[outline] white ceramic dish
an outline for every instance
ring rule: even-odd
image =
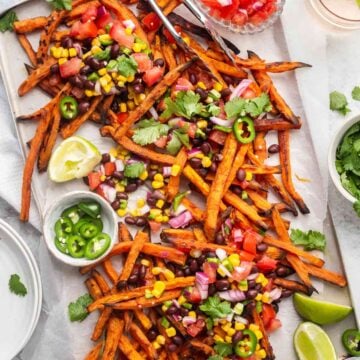
[[[41,310],[42,300],[42,289],[40,276],[36,261],[27,245],[21,237],[6,223],[0,219],[0,288],[2,289],[0,299],[0,318],[1,360],[9,360],[14,358],[24,347],[31,337],[35,329],[38,322]],[[9,279],[12,274],[18,274],[22,282],[26,285],[28,292],[25,297],[19,297],[12,293],[8,289],[8,283]]]
[[[98,261],[105,257],[111,250],[114,244],[117,240],[117,221],[115,213],[109,204],[100,196],[94,193],[87,191],[73,191],[57,199],[53,203],[45,212],[43,224],[43,232],[46,243],[49,250],[57,259],[69,265],[78,267],[82,266],[86,266]],[[101,256],[93,260],[89,260],[84,258],[74,258],[62,253],[56,248],[54,240],[55,236],[54,226],[57,220],[60,218],[61,214],[65,209],[77,204],[82,201],[86,201],[87,200],[93,200],[99,203],[102,209],[101,218],[104,225],[103,232],[108,234],[111,238],[111,244],[105,253]]]
[[[333,182],[335,186],[338,190],[346,199],[352,203],[356,202],[356,198],[352,195],[342,186],[339,175],[335,167],[336,153],[337,148],[348,129],[358,122],[360,122],[360,113],[345,122],[337,129],[332,139],[331,139],[328,157],[328,166],[330,175]]]

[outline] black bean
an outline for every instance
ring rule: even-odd
[[[273,302],[272,304],[271,304],[275,312],[278,313],[279,309],[279,305],[278,304]]]
[[[154,65],[159,67],[163,67],[165,64],[164,60],[161,58],[159,58],[154,61]]]
[[[128,199],[128,195],[126,193],[122,192],[117,192],[116,194],[116,198],[119,200],[126,200]]]
[[[226,99],[227,97],[231,95],[231,90],[228,88],[226,88],[222,90],[221,93],[222,98]]]
[[[130,275],[130,276],[128,280],[128,283],[131,284],[136,284],[138,280],[138,276],[137,274],[134,274]]]
[[[147,332],[147,336],[150,341],[152,341],[156,339],[157,335],[157,331],[155,329],[151,329]]]
[[[145,226],[147,222],[146,218],[144,217],[138,217],[136,220],[136,226],[141,227]]]
[[[194,73],[190,73],[189,78],[190,82],[194,85],[197,84],[198,80],[197,75]]]
[[[131,183],[127,185],[126,184],[125,191],[129,193],[129,192],[133,192],[137,190],[137,184],[135,183]]]
[[[84,86],[83,80],[82,82],[79,76],[73,76],[69,78],[69,80],[70,84],[74,86],[74,87],[83,88]]]
[[[197,169],[197,171],[200,176],[204,178],[207,175],[208,171],[206,168],[199,168],[201,169]]]
[[[155,206],[157,202],[157,199],[155,198],[150,196],[147,200],[148,205],[151,206]]]
[[[140,94],[140,93],[144,93],[145,89],[144,85],[142,83],[138,83],[133,86],[134,92]]]
[[[139,274],[138,276],[140,280],[141,278],[141,280],[145,278],[146,274],[146,267],[144,265],[140,265],[139,270]]]
[[[215,252],[211,251],[210,251],[206,253],[206,257],[209,258],[216,258],[217,257]]]
[[[252,311],[255,307],[255,303],[252,301],[248,303],[245,307],[244,312],[245,314],[249,314],[249,316],[252,312]]]
[[[116,171],[113,173],[113,177],[119,180],[123,180],[124,178],[124,172],[122,171]]]
[[[234,78],[228,75],[224,75],[223,73],[223,78],[225,82],[229,85],[233,84],[234,82]]]
[[[193,145],[196,147],[200,146],[202,144],[203,140],[200,138],[194,138],[193,140],[192,138]]]
[[[117,100],[114,100],[111,105],[111,110],[115,112],[116,113],[120,112],[119,103],[118,104]]]
[[[248,280],[248,289],[252,289],[255,288],[257,284],[255,280]]]
[[[267,273],[266,277],[267,276],[269,278],[276,278],[276,273],[274,271]]]
[[[102,59],[99,63],[100,67],[101,68],[99,69],[104,68],[107,66],[107,61],[103,60]]]
[[[110,55],[112,59],[117,58],[120,52],[120,47],[118,43],[115,43],[111,46]]]
[[[246,298],[249,299],[253,299],[258,295],[258,291],[254,289],[250,289],[252,290],[248,290],[246,294]]]
[[[176,313],[177,313],[178,309],[177,308],[175,305],[171,305],[166,311],[166,312],[168,315],[172,315]]]
[[[96,89],[95,88],[95,82],[88,80],[86,80],[83,85],[85,89],[92,90]]]
[[[50,68],[51,73],[54,74],[58,74],[59,72],[59,64],[55,63],[57,64],[53,64]]]
[[[101,162],[104,163],[110,162],[111,158],[109,153],[106,153],[102,154],[102,157]]]
[[[221,162],[223,158],[223,155],[221,154],[215,154],[213,160],[217,162]]]
[[[256,283],[255,290],[260,291],[262,289],[262,285],[258,283],[257,285]]]
[[[78,110],[80,114],[84,114],[85,113],[89,110],[90,106],[90,103],[87,101],[81,101],[78,106]]]
[[[246,176],[246,173],[244,169],[239,169],[236,174],[237,180],[241,182],[245,180]]]
[[[169,352],[175,352],[177,349],[178,348],[176,344],[172,343],[170,343],[167,347]]]
[[[217,170],[217,164],[214,162],[213,161],[210,167],[209,166],[209,171],[215,173]]]
[[[71,38],[67,36],[61,39],[61,46],[68,49],[73,47],[73,42],[72,38]]]
[[[135,179],[135,182],[138,187],[144,184],[144,181],[138,178],[139,179]]]
[[[269,146],[268,151],[270,154],[274,154],[279,152],[279,145],[277,144],[273,144]]]
[[[94,70],[99,70],[101,69],[101,65],[99,60],[93,57],[89,57],[87,61],[87,64]]]
[[[114,210],[118,210],[120,206],[120,202],[117,200],[115,200],[115,201],[111,203],[111,205]]]
[[[88,65],[83,66],[80,70],[80,74],[83,75],[87,75],[91,73],[92,71],[91,67]]]
[[[125,216],[125,222],[130,225],[134,225],[136,221],[136,220],[135,218],[131,216],[127,216],[126,218]]]
[[[281,298],[285,298],[290,297],[293,293],[293,291],[291,290],[286,289],[282,289],[282,291]]]
[[[232,343],[235,344],[242,340],[243,338],[243,333],[242,331],[238,331],[233,335],[232,339]]]
[[[225,239],[223,235],[220,232],[216,234],[215,241],[216,244],[221,245],[225,243]]]
[[[220,280],[217,280],[215,283],[216,288],[218,291],[222,291],[227,290],[230,288],[230,284],[228,280],[224,279]]]
[[[190,276],[192,273],[189,267],[185,267],[184,270],[184,275],[186,276]]]
[[[202,163],[201,159],[194,157],[192,158],[191,158],[189,162],[190,162],[190,164],[194,169],[198,169],[201,168],[202,164]]]
[[[257,244],[256,248],[258,252],[264,252],[268,249],[268,245],[264,243],[261,243]]]
[[[176,277],[183,277],[184,275],[184,271],[181,269],[176,269],[175,274]]]
[[[206,255],[204,254],[202,254],[198,259],[197,257],[197,262],[200,267],[202,266],[206,259]]]
[[[206,155],[208,155],[209,154],[211,150],[211,146],[208,142],[204,142],[201,146],[201,148],[200,146],[202,152]]]
[[[213,296],[217,291],[215,284],[210,284],[208,290],[208,292],[209,296]]]
[[[190,265],[190,270],[192,273],[196,273],[198,270],[198,265],[196,260],[194,259],[192,259]]]
[[[176,345],[181,346],[183,344],[183,340],[181,336],[177,335],[175,335],[172,339],[172,340]]]
[[[208,94],[209,93],[205,90],[199,87],[198,86],[195,90],[196,93],[200,95],[200,99],[204,101],[206,98],[207,100]]]
[[[157,174],[157,171],[152,169],[148,171],[148,175],[149,179],[153,180],[155,175]]]
[[[259,271],[259,269],[254,265],[253,265],[251,270],[251,274],[258,273]]]
[[[122,290],[122,289],[126,288],[127,284],[126,280],[122,280],[117,283],[117,288],[118,290]]]
[[[188,315],[189,311],[188,309],[181,307],[180,310],[181,317],[182,315],[183,317]]]
[[[243,191],[240,187],[236,186],[233,186],[232,189],[232,191],[236,194],[240,196],[242,195],[242,191]]]

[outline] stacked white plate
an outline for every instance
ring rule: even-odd
[[[36,262],[29,248],[21,237],[10,226],[0,219],[0,321],[1,360],[11,360],[20,352],[29,340],[34,331],[38,321],[40,314],[42,302],[42,291],[40,275]],[[11,274],[19,274],[21,281],[25,284],[28,294],[24,297],[17,296],[10,292],[8,285]]]

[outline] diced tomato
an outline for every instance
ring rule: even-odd
[[[241,261],[241,262],[240,266],[235,269],[232,273],[232,277],[235,281],[239,282],[242,281],[248,277],[248,276],[251,272],[252,268],[252,263],[247,261]]]
[[[165,148],[168,140],[168,138],[165,134],[165,136],[161,136],[156,142],[153,143],[158,147],[161,148]]]
[[[249,185],[249,182],[245,180],[241,182],[240,181],[239,187],[240,185],[241,189],[245,190]]]
[[[270,324],[271,321],[276,318],[276,313],[272,305],[270,304],[263,303],[263,305],[261,315],[260,315],[263,321],[265,328],[267,328]]]
[[[121,124],[127,119],[128,115],[128,113],[126,112],[121,112],[123,113],[118,113],[117,116],[117,121],[120,125]]]
[[[250,88],[248,87],[249,88],[245,89],[241,95],[242,98],[247,99],[251,99],[256,97],[256,93]]]
[[[195,138],[197,128],[196,124],[192,123],[188,124],[189,127],[188,128],[187,134],[188,134],[190,138]]]
[[[154,12],[150,12],[143,18],[141,22],[148,31],[153,31],[158,30],[161,24],[161,21],[157,14]]]
[[[163,33],[169,43],[173,44],[177,43],[176,42],[174,38],[169,31],[165,28],[163,29]],[[180,33],[181,35],[181,30],[182,30],[180,26],[176,25],[174,27],[179,35]]]
[[[217,130],[212,130],[209,136],[209,140],[216,143],[216,144],[223,145],[224,145],[225,141],[227,137],[227,133]]]
[[[108,162],[104,164],[104,171],[106,176],[110,176],[115,172],[116,168],[116,166],[114,162]]]
[[[265,291],[269,292],[273,289],[273,285],[274,279],[272,278],[268,278],[268,282],[267,283],[263,289],[264,293]]]
[[[110,31],[110,36],[121,45],[131,49],[134,43],[134,37],[135,36],[126,34],[125,29],[122,25],[118,23],[114,23]]]
[[[242,8],[247,8],[248,6],[252,5],[253,1],[254,0],[240,0],[239,2],[239,6]]]
[[[110,13],[105,13],[105,14],[101,16],[96,19],[96,24],[99,29],[104,29],[106,26],[111,24],[114,23],[114,20]]]
[[[224,19],[229,20],[233,19],[232,18],[236,13],[238,9],[239,4],[239,0],[232,0],[232,4],[221,8],[221,15]]]
[[[92,38],[96,37],[98,30],[96,25],[93,21],[89,21],[85,23],[84,23],[80,21],[76,21],[73,25],[70,32],[70,36],[78,40],[83,40],[88,38]]]
[[[217,9],[221,9],[224,7],[216,0],[202,0],[204,4],[210,7],[211,8]]]
[[[102,197],[107,200],[104,192],[102,188],[100,186],[96,188],[96,193]]]
[[[239,253],[241,261],[246,261],[250,262],[254,260],[255,256],[255,254],[250,253],[244,250],[240,250]]]
[[[275,260],[271,258],[266,255],[263,255],[261,259],[256,264],[258,268],[261,272],[269,272],[275,270],[277,265],[277,260]]]
[[[160,231],[161,227],[161,223],[159,223],[155,221],[149,220],[148,222],[152,233],[156,233]]]
[[[97,17],[97,7],[95,6],[91,6],[82,14],[81,19],[82,22],[85,23],[89,21],[94,21]]]
[[[190,336],[195,337],[203,330],[205,326],[205,322],[203,319],[199,319],[196,323],[189,325],[186,329],[187,332]]]
[[[157,66],[156,66],[152,68],[148,70],[147,70],[143,76],[143,79],[147,86],[151,87],[152,86],[160,80],[163,74],[164,69]]]
[[[180,77],[177,81],[175,86],[175,90],[180,91],[194,90],[194,86],[193,85],[190,81],[183,77]]]
[[[189,301],[193,303],[198,303],[202,301],[201,296],[199,291],[196,287],[192,287],[190,294],[185,296]]]
[[[275,331],[281,327],[282,325],[281,321],[279,321],[281,320],[276,318],[271,320],[269,325],[266,329],[268,333],[274,332]]]
[[[147,54],[143,53],[135,53],[131,55],[134,57],[132,58],[134,58],[138,65],[138,72],[142,73],[145,72],[153,67],[153,65],[152,61]]]
[[[238,11],[232,18],[231,21],[237,25],[239,26],[243,26],[248,20],[248,18],[247,13]]]
[[[98,187],[101,183],[101,174],[98,172],[92,172],[88,175],[89,187],[91,191],[92,189],[92,191],[98,188]]]
[[[257,243],[262,241],[262,236],[253,230],[252,229],[248,229],[250,230],[245,231],[244,235],[243,248],[245,250],[253,254],[256,254],[256,247]]]
[[[216,281],[217,271],[217,266],[215,263],[211,263],[206,261],[206,262],[203,263],[203,269],[204,273],[208,276],[209,280],[209,284],[211,284],[215,282]]]
[[[81,68],[82,60],[76,57],[74,58],[72,58],[59,66],[59,68],[60,74],[62,78],[67,78],[78,74]]]

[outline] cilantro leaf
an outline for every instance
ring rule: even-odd
[[[317,249],[318,250],[324,251],[326,246],[326,240],[324,234],[321,233],[317,231],[311,230],[306,233],[298,229],[292,229],[291,232],[290,237],[292,241],[295,245],[299,245],[304,246],[304,249],[308,251]]]
[[[247,114],[254,118],[260,116],[262,113],[270,111],[272,107],[268,96],[266,93],[262,93],[260,96],[252,99],[247,100],[245,107],[245,110]]]
[[[20,277],[20,276],[16,274],[12,274],[10,277],[8,284],[10,292],[14,293],[16,295],[24,297],[27,294],[27,290],[24,284],[21,282]]]
[[[171,155],[175,155],[178,153],[182,146],[182,143],[176,134],[173,133],[170,140],[167,144],[166,149]]]
[[[206,108],[206,112],[211,116],[218,116],[220,113],[220,107],[214,104],[215,103],[212,103],[208,104]]]
[[[175,100],[173,100],[169,97],[165,98],[164,102],[165,102],[166,107],[165,111],[160,115],[164,118],[168,118],[173,115],[180,116],[190,119],[194,116],[202,113],[204,109],[204,105],[200,101],[200,95],[192,91],[181,91],[177,93]]]
[[[79,321],[80,322],[84,320],[88,315],[89,314],[87,310],[87,308],[93,301],[92,297],[87,293],[78,298],[75,302],[71,302],[68,306],[68,312],[69,318],[71,322]]]
[[[232,312],[230,303],[226,301],[221,301],[219,297],[217,296],[211,296],[213,297],[208,297],[208,298],[205,303],[200,306],[200,310],[204,312],[204,313],[212,318],[224,318]]]
[[[133,135],[132,140],[136,143],[143,146],[154,143],[162,136],[167,135],[169,130],[169,126],[165,124],[161,124],[160,122],[148,120],[143,120],[139,125],[139,127],[135,130]]]
[[[214,355],[210,356],[207,360],[223,360],[223,357],[219,355]]]
[[[173,133],[176,137],[177,136],[180,141],[186,148],[190,148],[190,145],[189,138],[188,134],[183,132],[180,130],[174,130]]]
[[[18,20],[16,13],[13,11],[11,10],[7,12],[0,18],[0,32],[4,33],[4,32],[13,30],[13,26],[14,22]]]
[[[227,117],[227,118],[232,119],[238,117],[239,115],[243,115],[243,111],[246,103],[246,101],[242,98],[237,97],[229,101],[225,104],[225,110]]]
[[[134,76],[136,73],[138,68],[138,64],[132,56],[121,55],[121,56],[117,58],[117,64],[118,62],[117,69],[121,76],[127,77]]]
[[[46,0],[47,2],[51,4],[54,9],[59,10],[71,10],[72,8],[72,0]]]
[[[214,347],[215,352],[221,356],[225,356],[225,357],[230,355],[233,353],[233,349],[232,344],[227,343],[218,341]]]
[[[145,166],[143,162],[134,162],[136,163],[128,164],[126,165],[124,169],[124,175],[125,177],[134,178],[138,178],[145,170]]]
[[[352,98],[357,101],[360,101],[360,86],[355,86],[352,91]],[[360,4],[360,0],[359,0],[359,2]]]
[[[339,112],[345,116],[347,113],[351,111],[347,106],[348,104],[347,100],[345,95],[337,91],[334,91],[330,93],[330,109],[334,111],[338,111]]]
[[[353,204],[353,208],[359,217],[360,217],[360,201],[358,200]]]

